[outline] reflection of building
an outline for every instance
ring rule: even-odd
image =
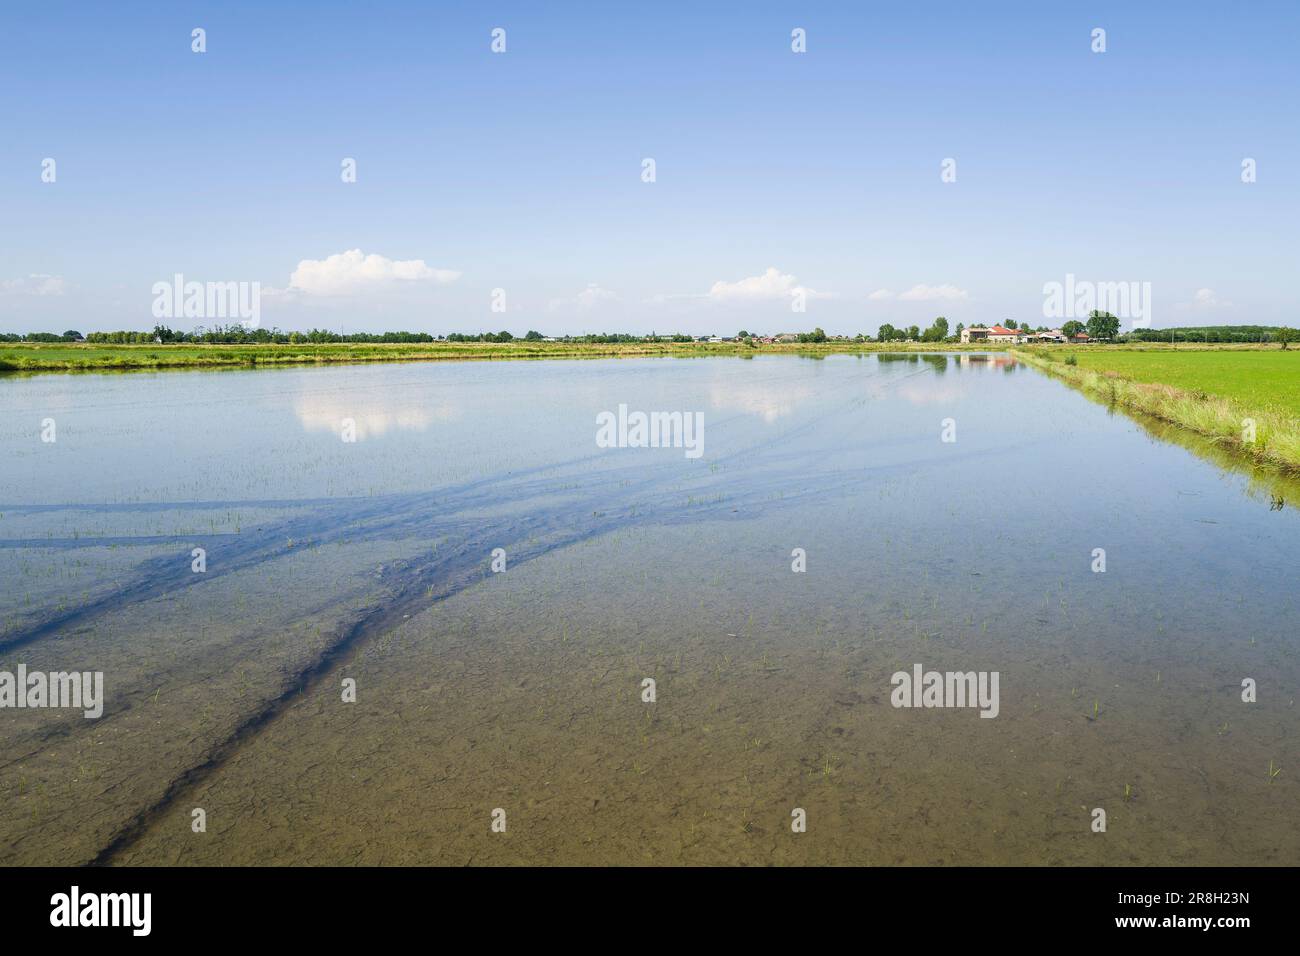
[[[959,366],[965,368],[978,368],[1006,370],[1017,366],[1017,361],[1013,356],[997,354],[963,354],[958,357]]]

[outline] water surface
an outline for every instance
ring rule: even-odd
[[[432,863],[1294,864],[1299,862],[1295,689],[1299,544],[1295,485],[1202,454],[999,355],[886,355],[472,363],[0,379],[0,669],[104,671],[108,702],[99,721],[58,710],[0,710],[0,861],[7,863]],[[919,663],[927,669],[999,672],[1000,711],[892,708],[890,675]],[[704,413],[704,450],[596,447],[596,415],[618,409]],[[1258,702],[1241,702],[1242,679],[1258,681]],[[807,833],[791,833],[792,809],[807,811]],[[1096,807],[1107,810],[1107,833],[1090,830]],[[192,571],[192,549],[206,550],[207,571]],[[192,832],[193,809],[206,811],[207,832]],[[57,441],[40,441],[45,418],[56,421]],[[506,833],[490,830],[496,808],[506,811]],[[1093,573],[1095,548],[1106,550],[1106,573]],[[642,701],[644,679],[656,680],[656,702]],[[806,553],[806,573],[791,571],[795,548]],[[356,703],[343,702],[343,681],[356,681]],[[356,442],[341,441],[343,419],[354,422]],[[508,570],[489,567],[498,547]]]

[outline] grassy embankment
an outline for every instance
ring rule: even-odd
[[[1300,351],[1273,348],[1191,347],[1162,348],[1093,346],[1078,348],[1047,346],[1012,349],[1017,357],[1076,386],[1107,403],[1134,410],[1177,425],[1240,450],[1258,459],[1300,474]],[[1249,441],[1246,419],[1254,420],[1254,441]]]
[[[195,344],[135,345],[12,343],[0,344],[0,371],[79,371],[219,367],[236,367],[365,362],[488,359],[589,358],[665,356],[694,357],[714,355],[746,356],[791,353],[817,355],[851,352],[893,351],[988,350],[973,346],[921,344],[833,342],[814,344],[772,344],[752,346],[741,343],[633,343],[601,344],[517,341],[506,343],[337,344],[199,345]]]

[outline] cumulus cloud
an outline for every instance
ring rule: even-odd
[[[760,275],[744,278],[734,282],[720,280],[714,283],[707,294],[708,299],[718,302],[736,302],[786,299],[800,292],[807,298],[828,298],[830,293],[823,293],[800,285],[794,275],[782,273],[774,267],[770,267]]]
[[[968,292],[949,284],[934,286],[919,284],[897,296],[900,301],[952,301],[968,299]]]
[[[880,289],[871,293],[868,297],[871,300],[876,301],[887,300],[893,298],[895,294],[891,290],[885,289]]]
[[[612,291],[601,288],[595,283],[589,283],[586,288],[573,297],[550,300],[548,311],[575,310],[581,312],[591,311],[601,305],[619,301],[618,295]]]
[[[459,271],[431,268],[423,259],[407,260],[394,260],[378,254],[366,255],[358,248],[317,260],[305,259],[300,261],[290,278],[289,291],[318,295],[334,295],[373,290],[413,283],[430,283],[443,284],[453,282],[462,275]]]
[[[1177,308],[1184,311],[1209,311],[1217,309],[1232,309],[1236,308],[1234,303],[1226,300],[1220,299],[1212,289],[1202,288],[1195,292],[1192,301],[1177,304]]]
[[[66,280],[59,276],[44,274],[31,274],[26,277],[8,280],[0,280],[0,291],[13,294],[41,296],[62,296],[67,292],[68,284]]]

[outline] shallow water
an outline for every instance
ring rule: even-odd
[[[0,670],[103,670],[107,701],[98,721],[69,710],[0,709],[0,863],[761,863],[1294,864],[1300,861],[1295,707],[1300,488],[1182,444],[1001,356],[869,355],[478,363],[0,379],[0,574]],[[1001,677],[997,718],[966,708],[893,708],[891,675],[917,665],[940,671],[996,671]],[[623,405],[633,410],[703,412],[704,449],[597,447],[596,415]],[[1258,702],[1242,702],[1242,679],[1258,681]],[[807,832],[791,832],[793,809],[806,810]],[[191,571],[194,547],[206,549],[207,571]],[[1095,808],[1107,811],[1106,833],[1091,831]],[[57,441],[40,441],[45,418],[55,419]],[[1094,548],[1105,548],[1106,573],[1092,571]],[[354,420],[356,442],[340,440],[343,418]],[[191,829],[195,807],[206,811],[206,833]],[[793,549],[806,552],[806,572],[792,572]],[[495,548],[505,550],[506,572],[490,570]],[[344,679],[356,681],[356,703],[342,701]],[[644,679],[656,681],[656,701],[642,701]]]

